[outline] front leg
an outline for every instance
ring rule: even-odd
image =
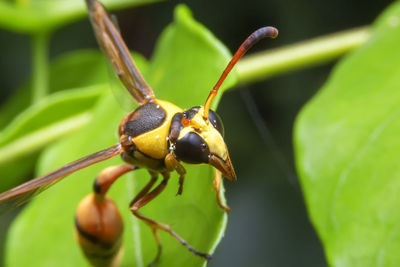
[[[168,171],[171,172],[176,170],[180,177],[179,178],[179,188],[177,194],[177,195],[181,195],[183,191],[183,186],[186,173],[186,171],[185,169],[179,162],[172,153],[169,153],[165,158],[164,163],[165,161],[165,165]]]
[[[222,179],[221,172],[217,170],[215,172],[214,180],[213,184],[216,191],[216,197],[218,205],[226,212],[228,213],[230,212],[230,208],[229,206],[222,203],[221,194],[221,185]]]

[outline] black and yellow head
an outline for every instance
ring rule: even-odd
[[[214,112],[210,110],[207,118],[204,118],[204,107],[194,107],[181,113],[176,114],[172,121],[171,133],[170,137],[175,135],[172,145],[172,149],[177,159],[186,163],[193,164],[209,164],[221,171],[224,176],[231,180],[236,180],[236,176],[229,156],[228,150],[223,138],[224,132],[224,128],[220,117]]]

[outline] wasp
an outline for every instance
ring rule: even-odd
[[[151,179],[129,204],[129,208],[133,215],[150,226],[159,250],[152,264],[159,259],[162,247],[158,234],[159,230],[167,232],[194,254],[209,260],[211,255],[196,250],[166,224],[156,221],[141,214],[139,210],[158,196],[166,187],[170,178],[170,173],[176,171],[179,176],[179,187],[176,195],[182,195],[186,172],[182,163],[195,164],[208,164],[216,168],[214,183],[216,189],[217,203],[224,211],[229,212],[230,208],[221,202],[220,189],[222,175],[232,181],[237,179],[224,138],[224,128],[220,117],[209,108],[221,85],[238,60],[245,54],[248,49],[261,39],[267,37],[274,38],[279,34],[275,27],[263,27],[254,32],[244,41],[236,52],[207,98],[204,106],[197,106],[185,110],[167,101],[155,98],[153,91],[136,66],[117,28],[103,6],[96,0],[86,0],[90,20],[100,47],[106,56],[119,79],[138,104],[138,108],[124,117],[119,126],[119,143],[106,149],[79,159],[43,176],[34,179],[1,194],[0,195],[0,209],[3,210],[20,205],[63,178],[81,169],[116,156],[120,154],[125,164],[108,167],[99,173],[94,182],[93,191],[80,202],[76,212],[75,220],[76,236],[84,254],[93,266],[117,266],[121,256],[123,223],[116,205],[107,195],[108,190],[116,180],[124,174],[142,168],[147,169]],[[161,182],[156,184],[159,175],[163,176]]]

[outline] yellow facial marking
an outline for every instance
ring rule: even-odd
[[[208,119],[205,121],[203,117],[203,108],[202,106],[190,121],[189,119],[189,124],[187,127],[183,128],[179,135],[178,139],[183,138],[187,133],[191,132],[195,132],[201,136],[204,140],[208,146],[210,153],[214,154],[221,158],[221,159],[226,160],[228,156],[228,152],[224,141],[219,131],[215,129]]]

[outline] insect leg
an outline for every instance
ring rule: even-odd
[[[211,255],[197,251],[186,242],[186,241],[173,231],[169,225],[155,221],[142,215],[138,212],[140,208],[144,206],[158,196],[165,188],[168,182],[169,178],[169,172],[164,172],[163,174],[164,178],[161,183],[150,192],[131,204],[130,208],[133,214],[138,218],[144,221],[150,226],[152,230],[158,246],[158,251],[157,255],[155,259],[151,264],[155,263],[159,259],[162,247],[161,243],[158,237],[157,230],[162,230],[167,232],[171,235],[176,239],[190,251],[196,255],[206,258],[207,260],[211,259]]]
[[[116,205],[112,199],[106,196],[108,190],[114,181],[127,172],[137,169],[134,165],[127,164],[109,167],[100,172],[95,181],[93,188],[94,192],[88,195],[80,202],[76,212],[75,221],[75,234],[82,250],[86,257],[93,266],[117,266],[122,257],[122,244],[123,222],[120,214]]]
[[[177,195],[181,195],[183,191],[183,186],[185,178],[186,172],[185,168],[182,166],[174,156],[172,153],[169,153],[165,158],[165,164],[168,171],[171,172],[176,170],[180,177],[179,178],[179,188],[177,194]]]
[[[184,174],[180,174],[179,181],[179,186],[178,190],[177,195],[181,195],[183,191],[183,187],[185,176],[185,172]]]
[[[217,170],[216,170],[214,178],[214,182],[213,183],[216,190],[216,197],[218,205],[226,212],[230,212],[230,207],[227,205],[223,204],[221,199],[220,192],[220,188],[222,180],[221,172],[220,172]]]
[[[131,202],[130,205],[130,207],[136,202],[147,194],[150,190],[156,181],[157,179],[158,173],[151,171],[149,171],[150,175],[151,175],[151,179],[150,180],[146,185],[136,196]]]

